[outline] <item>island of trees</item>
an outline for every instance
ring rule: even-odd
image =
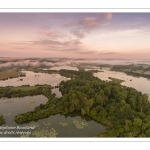
[[[94,77],[91,71],[78,70],[80,71],[66,70],[60,70],[59,73],[63,76],[71,78],[71,80],[66,81],[62,81],[58,86],[63,96],[60,98],[56,98],[55,94],[51,94],[52,87],[47,85],[39,85],[31,87],[8,87],[0,88],[0,97],[21,97],[29,95],[37,95],[41,94],[46,96],[48,98],[48,102],[45,104],[41,104],[31,111],[24,113],[19,114],[13,119],[20,124],[34,120],[37,120],[48,117],[51,115],[59,113],[63,114],[67,114],[71,113],[75,111],[79,111],[83,115],[87,115],[89,116],[99,123],[104,124],[107,128],[107,132],[103,133],[97,133],[96,137],[150,137],[150,105],[147,94],[143,94],[135,89],[121,85],[120,81],[112,79],[112,81],[103,81],[96,77]]]
[[[129,65],[118,65],[112,66],[110,70],[113,71],[118,71],[126,73],[128,75],[139,77],[142,77],[150,79],[150,66],[148,65],[143,64],[139,65],[136,65],[133,64]]]

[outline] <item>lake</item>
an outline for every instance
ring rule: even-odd
[[[6,98],[0,99],[0,112],[4,117],[7,123],[1,126],[0,125],[1,129],[3,127],[17,127],[14,129],[6,129],[4,130],[0,129],[0,133],[2,132],[6,134],[0,134],[0,137],[23,137],[23,135],[18,133],[19,132],[28,132],[27,137],[94,137],[97,133],[104,132],[106,131],[106,127],[105,127],[91,119],[90,117],[86,116],[82,116],[79,112],[75,112],[68,115],[57,114],[40,120],[22,124],[18,124],[13,120],[15,116],[19,113],[23,113],[28,111],[32,111],[35,107],[41,104],[45,104],[47,102],[47,98],[46,97],[42,95],[37,95],[39,96],[35,96],[31,97],[29,96],[22,98],[9,98],[11,99]],[[29,128],[30,127],[32,129],[21,129],[22,127],[27,128],[25,127]]]
[[[51,67],[51,70],[62,70],[60,69],[73,70],[78,71],[78,68],[71,66],[63,65],[65,66],[59,66]]]
[[[7,86],[17,86],[26,85],[30,84],[28,85],[33,86],[37,84],[47,84],[53,86],[54,86],[58,84],[63,80],[65,81],[69,79],[69,78],[64,77],[59,74],[53,74],[39,73],[35,73],[31,71],[23,71],[21,72],[26,73],[26,77],[22,77],[9,79],[4,81],[0,81],[0,86],[4,87]],[[21,82],[20,79],[23,79]]]
[[[147,79],[142,77],[135,77],[127,75],[126,74],[122,72],[110,71],[109,68],[103,68],[102,70],[103,72],[94,73],[94,76],[100,78],[102,80],[106,80],[111,81],[111,80],[107,78],[110,77],[111,77],[123,80],[125,81],[120,84],[125,86],[129,87],[132,87],[139,91],[142,91],[140,92],[145,93],[149,95],[149,99],[150,97],[150,80]]]

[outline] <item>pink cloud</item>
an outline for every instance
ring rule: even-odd
[[[54,31],[41,29],[39,29],[35,32],[38,34],[50,37],[55,38],[62,38],[66,36],[67,35],[58,31]]]
[[[77,40],[63,41],[64,42],[57,40],[50,40],[46,39],[48,40],[42,40],[30,41],[26,41],[30,44],[33,44],[47,46],[45,45],[54,46],[52,45],[59,46],[66,46],[64,47],[69,46],[76,46],[82,44],[79,40]]]
[[[95,51],[91,51],[93,50],[87,51],[82,51],[84,50],[80,51],[77,51],[73,53],[82,54],[91,54],[89,55],[94,54],[97,52]]]
[[[112,15],[113,17],[112,13],[106,13],[105,16],[106,19],[108,20],[112,19]]]
[[[81,39],[85,37],[84,33],[80,30],[78,29],[74,29],[74,31],[73,29],[71,33],[75,35],[76,37]]]
[[[81,20],[80,19],[77,23],[77,25],[80,25],[86,28],[91,28],[97,26],[99,23],[97,19],[99,18],[96,17],[92,17],[88,18],[85,18]]]

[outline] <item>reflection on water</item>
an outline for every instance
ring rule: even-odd
[[[55,93],[56,94],[56,98],[61,98],[62,96],[62,94],[59,90],[59,88],[54,88],[53,90],[52,88],[52,93]]]
[[[45,96],[41,95],[37,95],[39,96],[34,96],[32,97],[28,96],[21,98],[13,98],[7,99],[9,98],[1,99],[0,100],[0,114],[3,114],[6,121],[7,125],[14,126],[12,125],[17,125],[17,123],[15,123],[14,118],[17,114],[21,113],[25,113],[25,112],[34,110],[35,107],[41,105],[39,104],[44,104],[46,103],[48,99]]]
[[[53,115],[45,119],[39,120],[38,123],[41,124],[46,123],[50,123],[50,125],[46,127],[49,128],[54,128],[58,134],[57,137],[94,137],[96,134],[101,132],[101,133],[106,131],[106,127],[102,126],[101,124],[96,122],[89,117],[87,116],[80,116],[82,115],[78,112],[75,112],[68,115],[63,115],[59,114]]]
[[[60,114],[53,115],[47,118],[36,121],[37,122],[33,121],[28,123],[20,124],[15,123],[14,118],[17,114],[22,113],[33,110],[33,109],[41,103],[43,104],[47,102],[47,98],[41,95],[37,96],[29,97],[29,96],[22,98],[1,99],[0,100],[0,113],[3,114],[6,121],[6,124],[2,125],[1,127],[9,126],[10,128],[11,126],[15,127],[19,126],[20,127],[31,127],[34,129],[22,129],[18,130],[14,129],[10,130],[4,130],[7,131],[11,131],[15,132],[18,131],[22,131],[26,132],[28,131],[32,133],[26,135],[14,134],[0,134],[0,137],[94,137],[97,133],[104,132],[106,131],[106,127],[105,127],[91,119],[90,117],[86,116],[81,116],[81,114],[77,112],[72,113],[68,115],[64,115]],[[31,102],[36,100],[36,103],[31,104]],[[6,102],[11,101],[11,104]],[[2,131],[0,128],[0,132]]]
[[[150,60],[148,59],[140,59],[134,60],[136,59],[132,60],[134,59],[92,59],[86,60],[87,59],[83,60],[74,60],[75,63],[87,63],[92,64],[90,63],[103,64],[118,65],[122,65],[137,64],[150,64]]]
[[[150,97],[150,81],[148,79],[141,77],[137,78],[139,77],[135,77],[127,75],[126,74],[121,72],[111,71],[103,69],[104,72],[93,73],[95,74],[93,75],[103,80],[106,80],[110,81],[111,80],[107,78],[110,77],[111,77],[123,80],[125,81],[121,83],[123,85],[128,87],[132,87],[139,91],[142,91],[140,92],[145,93],[149,95],[149,99]]]
[[[51,68],[51,70],[59,70],[63,69],[70,70],[74,70],[78,71],[78,68],[70,66],[65,66],[67,65],[63,66],[56,66]]]
[[[62,76],[59,74],[50,74],[40,73],[36,73],[29,71],[21,71],[25,73],[26,73],[26,77],[22,77],[10,79],[4,81],[0,81],[0,86],[6,87],[4,86],[17,86],[26,85],[30,84],[28,85],[33,86],[37,84],[46,84],[54,86],[58,84],[63,80],[66,80],[64,81],[68,80],[67,78]],[[20,79],[23,79],[21,82]]]

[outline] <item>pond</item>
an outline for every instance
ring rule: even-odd
[[[26,85],[30,84],[28,85],[33,86],[37,84],[46,84],[54,86],[58,84],[63,80],[65,81],[69,79],[69,78],[64,77],[59,74],[53,74],[39,73],[35,73],[31,71],[23,71],[21,72],[26,73],[26,77],[22,77],[10,79],[4,81],[0,81],[0,86],[4,87],[7,86],[17,86]],[[23,79],[21,82],[20,79]]]
[[[78,68],[71,66],[63,65],[65,66],[59,66],[51,67],[51,70],[62,70],[60,69],[73,70],[78,71]]]
[[[149,99],[150,97],[150,80],[147,79],[142,77],[135,77],[124,74],[126,73],[113,71],[108,70],[108,68],[106,69],[102,69],[103,72],[94,73],[94,77],[95,76],[101,79],[102,80],[106,80],[111,81],[111,80],[107,78],[110,77],[111,77],[123,80],[125,81],[120,84],[125,86],[129,87],[132,87],[139,91],[142,91],[140,92],[145,93],[149,95]]]
[[[4,114],[3,115],[7,124],[13,126],[13,125],[17,125],[14,120],[13,120],[16,115],[20,113],[25,113],[25,112],[34,110],[35,107],[40,105],[41,104],[45,104],[48,100],[45,96],[41,95],[36,95],[38,96],[31,96],[33,97],[28,96],[21,98],[1,98],[0,101],[0,114]]]
[[[56,98],[61,98],[62,96],[62,94],[59,90],[59,88],[54,88],[51,90],[53,91],[51,92],[56,94]]]
[[[29,97],[29,96],[22,98],[10,98],[0,99],[0,112],[4,117],[7,123],[0,126],[0,137],[94,137],[97,133],[104,132],[106,131],[106,127],[105,127],[91,119],[90,117],[86,116],[82,116],[79,112],[75,112],[68,115],[57,114],[40,120],[22,124],[17,124],[14,120],[14,118],[17,114],[22,113],[33,110],[33,109],[41,103],[43,104],[47,102],[47,98],[42,95],[38,95],[38,96]],[[22,133],[24,132],[25,134]]]

